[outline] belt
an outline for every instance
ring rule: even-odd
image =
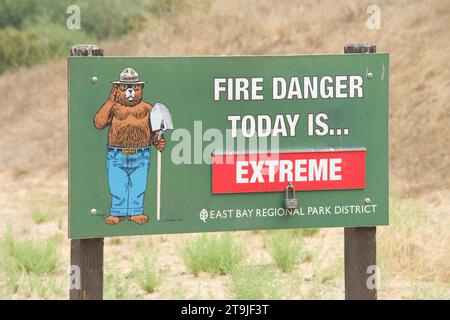
[[[108,150],[110,151],[119,152],[125,155],[135,154],[139,152],[149,151],[150,149],[150,147],[146,147],[130,148],[114,147],[108,146]]]

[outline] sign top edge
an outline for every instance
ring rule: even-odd
[[[338,53],[332,54],[328,53],[324,54],[283,54],[277,55],[273,54],[267,55],[193,55],[171,56],[157,56],[159,55],[151,56],[91,56],[69,56],[68,59],[77,59],[81,58],[86,59],[86,58],[95,59],[106,59],[129,58],[143,59],[150,58],[167,58],[171,59],[184,58],[264,58],[291,57],[342,57],[363,56],[367,55],[372,57],[377,56],[385,56],[389,57],[390,54],[387,52],[381,52],[377,53]]]

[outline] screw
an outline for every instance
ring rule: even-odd
[[[91,81],[92,84],[96,84],[98,81],[98,77],[96,76],[92,76]]]
[[[368,71],[367,77],[368,79],[372,79],[373,77],[373,73],[369,72]]]
[[[96,215],[97,214],[97,210],[94,208],[93,208],[90,210],[91,214],[92,215]]]
[[[370,204],[371,200],[369,197],[365,197],[367,198],[364,198],[364,203],[366,204]]]

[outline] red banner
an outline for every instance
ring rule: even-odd
[[[307,190],[361,189],[365,187],[365,170],[366,150],[356,150],[332,151],[285,152],[274,154],[228,154],[212,156],[212,194],[284,191],[288,183],[292,182],[297,191]]]

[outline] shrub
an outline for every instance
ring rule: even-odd
[[[36,15],[39,15],[41,10],[42,6],[39,6],[39,1],[35,0],[18,1],[16,0],[0,0],[0,28],[10,27],[17,28],[21,28],[25,21],[35,20]]]
[[[95,1],[87,0],[60,0],[56,1],[52,0],[0,0],[0,28],[5,28],[9,27],[17,29],[23,29],[38,24],[55,24],[66,29],[66,20],[69,16],[66,12],[67,7],[71,5],[77,5],[80,9],[81,31],[98,39],[113,37],[124,34],[139,27],[143,17],[143,13],[151,8],[165,7],[168,5],[163,3],[159,4],[160,1],[135,0],[129,5],[120,0],[99,0]],[[80,31],[73,31],[74,35]],[[168,3],[175,1],[164,1]]]
[[[266,235],[265,243],[268,250],[270,254],[273,258],[277,266],[284,272],[289,272],[293,271],[293,270],[300,259],[301,247],[301,240],[297,238],[292,237],[289,233],[282,231],[276,232],[271,232]]]
[[[141,299],[143,298],[136,293],[136,289],[130,286],[132,283],[124,275],[120,273],[120,270],[115,270],[117,263],[111,266],[105,273],[104,288],[104,295],[106,300],[118,299],[129,300]]]
[[[38,224],[39,224],[50,221],[51,220],[55,217],[55,212],[53,208],[53,206],[49,206],[47,209],[43,210],[37,206],[33,206],[31,210],[31,216],[34,222]]]
[[[236,299],[249,300],[278,299],[280,299],[282,290],[281,286],[277,278],[275,271],[269,267],[265,266],[260,266],[258,267],[245,267],[237,269],[232,273],[232,291]]]
[[[27,273],[32,273],[38,275],[49,274],[53,273],[57,270],[59,259],[57,248],[57,242],[53,239],[49,239],[45,241],[21,241],[14,239],[11,233],[9,233],[0,241],[0,246],[3,259],[9,261],[5,264],[9,267],[2,270],[8,272],[14,269],[20,270]]]
[[[161,282],[161,278],[157,272],[157,264],[155,255],[147,255],[143,257],[143,263],[141,267],[135,268],[132,272],[133,277],[137,280],[137,283],[141,289],[148,293],[153,293],[160,284]]]
[[[148,1],[139,0],[135,0],[129,3],[125,3],[121,0],[95,1],[88,1],[84,0],[77,3],[79,5],[81,13],[81,31],[97,39],[113,38],[139,29],[144,20],[144,14],[148,9]],[[69,5],[73,1],[67,1]]]
[[[20,66],[30,66],[47,61],[52,58],[67,54],[68,50],[73,44],[80,43],[90,42],[90,38],[83,33],[74,33],[60,26],[49,24],[51,25],[39,25],[20,31],[10,28],[0,29],[0,74],[8,69],[16,68]]]
[[[67,55],[69,47],[78,43],[92,43],[102,39],[117,37],[138,30],[145,20],[145,14],[153,12],[155,16],[172,9],[182,0],[167,0],[163,1],[135,0],[130,5],[120,0],[103,0],[99,1],[81,0],[76,1],[68,0],[28,0],[24,1],[12,0],[0,0],[0,73],[21,66],[30,66],[47,61],[54,58]],[[65,8],[74,4],[80,6],[80,23],[81,30],[69,30],[66,26],[67,13]]]
[[[149,10],[154,16],[161,17],[165,16],[165,15],[173,13],[175,11],[185,4],[183,0],[152,0],[149,6]]]
[[[207,272],[214,275],[221,274],[228,274],[240,263],[243,258],[243,249],[234,243],[229,233],[219,236],[206,235],[206,234],[188,242],[183,246],[179,250],[182,260],[188,268],[194,275],[198,275],[199,272]]]

